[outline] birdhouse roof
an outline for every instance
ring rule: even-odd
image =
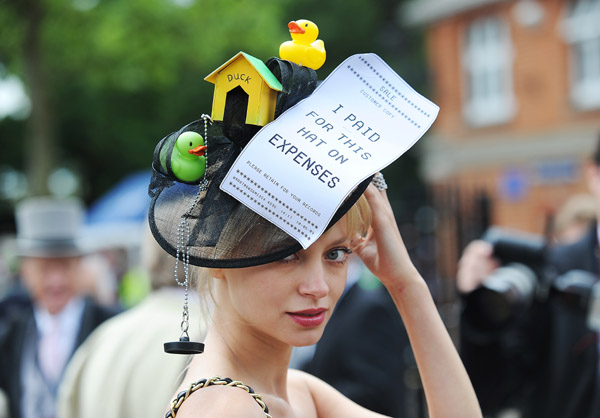
[[[225,63],[204,78],[205,80],[214,84],[216,83],[218,73],[241,57],[245,58],[247,62],[253,66],[267,85],[273,90],[282,91],[282,86],[275,76],[261,60],[243,52],[239,52]]]

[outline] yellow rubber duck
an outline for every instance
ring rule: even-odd
[[[284,42],[280,46],[279,52],[280,58],[304,66],[317,70],[324,64],[326,57],[326,53],[323,40],[317,39],[319,32],[317,25],[309,20],[301,19],[296,21],[291,21],[288,25],[289,31],[293,40]]]

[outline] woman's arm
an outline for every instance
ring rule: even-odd
[[[372,231],[364,238],[359,238],[353,244],[353,249],[371,271],[385,285],[393,299],[406,327],[421,377],[427,401],[430,417],[459,418],[481,417],[481,411],[471,383],[452,341],[442,321],[426,284],[412,263],[401,238],[392,210],[385,192],[379,191],[372,185],[364,192],[373,212]]]

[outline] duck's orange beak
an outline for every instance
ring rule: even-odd
[[[298,25],[295,21],[292,21],[288,23],[289,32],[291,33],[304,34],[305,32],[305,30]]]
[[[189,153],[198,156],[202,156],[204,155],[207,148],[207,146],[202,145],[192,149],[188,150]]]

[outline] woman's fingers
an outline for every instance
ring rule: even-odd
[[[372,226],[367,237],[357,240],[354,250],[372,272],[383,281],[393,280],[395,276],[403,276],[410,269],[414,269],[404,245],[397,226],[394,215],[385,190],[378,190],[374,185],[369,185],[365,192],[365,196],[371,207],[373,213]]]

